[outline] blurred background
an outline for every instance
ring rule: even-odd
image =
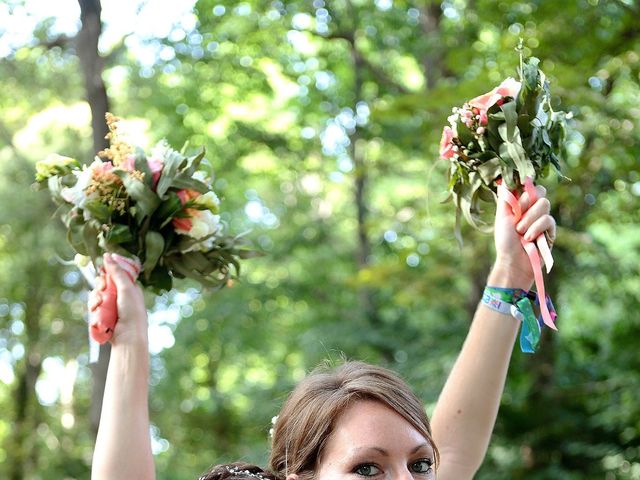
[[[640,479],[640,261],[640,6],[633,0],[500,1],[478,0],[363,0],[237,1],[86,0],[30,1],[2,0],[0,12],[0,479],[88,479],[108,350],[102,350],[99,364],[90,365],[85,320],[86,285],[76,269],[60,262],[73,256],[48,194],[32,190],[36,162],[53,151],[89,162],[104,145],[105,110],[126,118],[143,147],[165,138],[176,147],[205,145],[218,176],[215,183],[230,230],[245,231],[266,256],[244,262],[240,282],[213,295],[185,282],[168,294],[148,298],[152,355],[151,408],[153,447],[160,479],[194,479],[212,463],[240,459],[262,463],[268,454],[271,421],[291,386],[320,361],[345,355],[394,368],[408,380],[431,411],[468,328],[493,257],[492,237],[464,228],[465,246],[455,244],[453,204],[445,203],[447,163],[438,160],[438,141],[451,108],[496,86],[504,77],[516,75],[518,40],[524,38],[525,54],[538,56],[551,84],[555,108],[573,112],[563,173],[570,181],[552,175],[545,181],[559,227],[555,267],[547,282],[559,314],[559,334],[544,334],[540,353],[525,356],[516,347],[494,438],[478,479]]]

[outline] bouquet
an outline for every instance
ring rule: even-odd
[[[156,291],[172,289],[173,278],[190,278],[207,287],[221,288],[240,272],[239,260],[251,256],[253,252],[243,246],[240,237],[228,235],[219,215],[220,200],[212,188],[212,177],[208,171],[203,148],[196,156],[187,156],[173,149],[164,141],[157,144],[148,155],[123,140],[118,130],[119,118],[107,113],[109,148],[101,152],[89,166],[82,166],[77,160],[55,154],[36,164],[36,182],[48,188],[66,227],[69,242],[84,261],[99,267],[102,255],[109,252],[135,282],[138,273],[141,284]],[[115,287],[102,268],[96,268],[100,274],[91,308],[99,310],[91,325],[91,336],[102,344],[111,338],[117,318]]]
[[[440,156],[450,161],[449,178],[449,193],[456,206],[456,236],[461,243],[460,228],[461,215],[475,228],[485,231],[491,229],[481,218],[481,202],[507,201],[512,208],[516,223],[522,214],[517,198],[524,189],[533,203],[537,199],[533,181],[548,175],[551,166],[560,173],[560,161],[564,152],[565,126],[569,114],[552,110],[549,85],[544,74],[539,68],[539,60],[533,57],[524,62],[521,55],[519,74],[520,79],[508,78],[491,91],[466,102],[463,106],[454,108],[448,119],[449,125],[444,127],[440,145]],[[536,320],[530,308],[513,314],[523,320],[523,331],[521,335],[521,346],[528,345],[526,351],[534,351],[538,341],[540,328],[543,323],[555,330],[556,315],[551,301],[545,294],[540,255],[543,259],[548,273],[554,263],[546,238],[542,235],[534,243],[520,239],[529,257],[534,274],[537,293],[533,298],[540,308],[540,318]]]
[[[449,125],[444,127],[440,145],[440,156],[450,161],[449,178],[449,192],[456,206],[456,237],[460,237],[460,213],[475,228],[487,231],[487,224],[481,220],[481,201],[495,202],[498,186],[503,183],[512,191],[521,191],[527,177],[534,181],[547,175],[551,166],[560,173],[560,159],[564,153],[565,119],[570,117],[567,113],[553,111],[548,83],[543,72],[538,68],[539,60],[533,57],[526,62],[521,61],[520,80],[508,78],[491,91],[466,102],[462,107],[453,108],[452,115],[448,117]]]

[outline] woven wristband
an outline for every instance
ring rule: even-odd
[[[531,292],[521,289],[517,289],[486,286],[483,293],[482,304],[493,310],[503,314],[512,316],[522,323],[520,334],[520,347],[522,352],[527,353],[534,353],[539,345],[541,333],[541,329],[544,324],[541,316],[536,317],[534,310],[534,305],[539,307],[539,298],[535,292]],[[545,299],[546,305],[554,321],[557,316],[551,299],[547,296]]]

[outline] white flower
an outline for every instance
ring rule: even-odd
[[[193,238],[199,239],[216,233],[220,227],[220,215],[214,215],[210,210],[201,210],[195,212],[192,218],[192,228],[187,234]]]
[[[72,158],[53,153],[47,156],[46,159],[36,162],[36,181],[43,181],[54,175],[63,174],[67,173],[72,167],[78,167],[79,165],[78,161]]]
[[[66,187],[61,190],[61,195],[64,200],[82,209],[89,198],[86,194],[85,191],[89,185],[92,179],[94,169],[101,165],[103,162],[99,160],[95,160],[89,167],[86,167],[82,170],[74,170],[73,173],[77,178],[76,184],[72,187]]]
[[[194,204],[204,207],[214,213],[216,213],[219,211],[220,201],[217,195],[212,191],[207,192],[207,193],[200,195],[194,199]]]
[[[176,228],[176,233],[185,235],[197,240],[201,240],[183,252],[198,250],[206,251],[212,248],[218,235],[221,234],[223,226],[219,215],[215,215],[209,210],[192,210],[192,216],[189,218],[190,228],[187,230],[180,228]]]

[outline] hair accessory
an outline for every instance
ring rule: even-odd
[[[261,473],[257,472],[253,472],[246,468],[241,468],[236,465],[223,465],[217,467],[214,472],[208,472],[208,473],[199,477],[198,480],[206,480],[212,478],[210,474],[214,473],[214,478],[218,478],[221,474],[224,476],[219,478],[233,478],[239,477],[237,478],[241,479],[254,478],[260,480],[269,480],[269,477],[265,476]],[[223,468],[230,476],[225,475],[227,474],[222,474],[218,468]]]
[[[534,292],[518,289],[505,288],[486,286],[483,293],[482,303],[491,309],[503,314],[512,316],[522,323],[520,335],[520,347],[522,352],[527,353],[534,353],[539,345],[541,333],[541,329],[545,324],[542,314],[536,318],[533,307],[537,306],[542,310],[538,295]],[[553,322],[558,317],[550,297],[545,296],[545,306]]]
[[[266,477],[259,473],[255,473],[248,470],[242,470],[236,466],[227,466],[226,468],[228,472],[234,475],[247,477],[251,478],[255,478],[261,480],[266,480]]]

